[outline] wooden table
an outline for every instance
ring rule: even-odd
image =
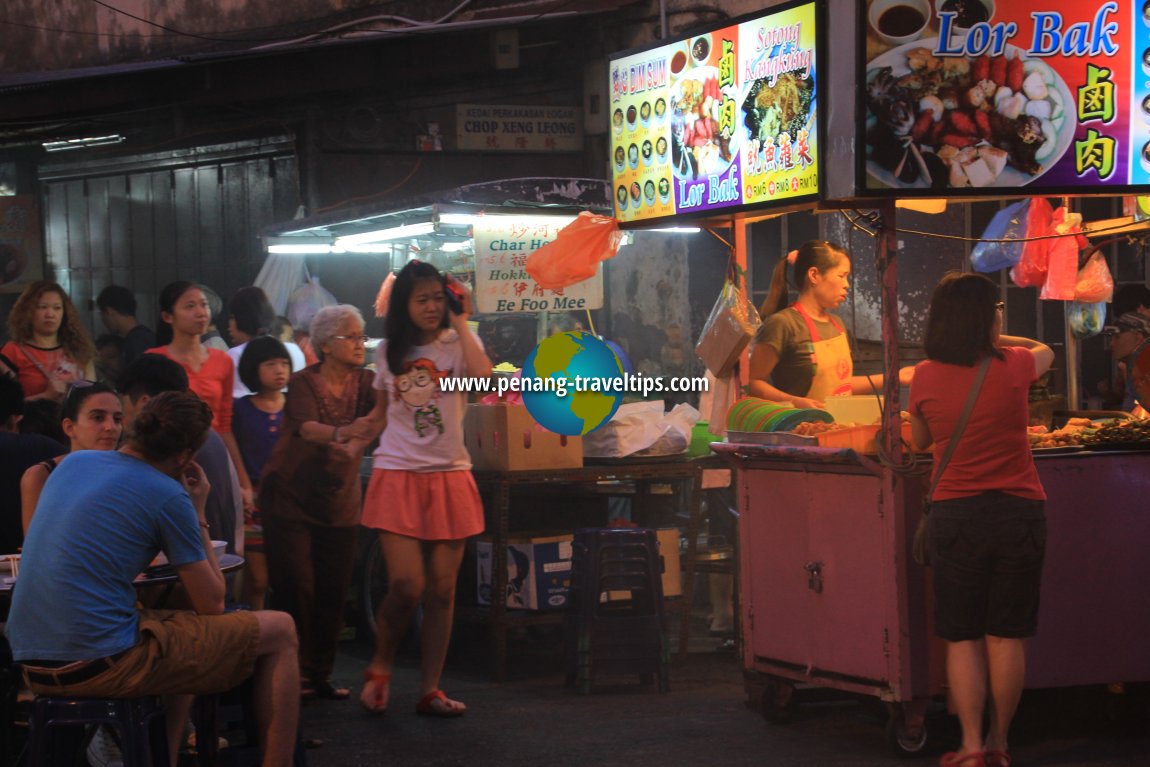
[[[456,609],[461,619],[479,619],[489,623],[492,678],[498,681],[505,679],[507,666],[507,631],[512,626],[555,624],[563,621],[563,612],[508,612],[506,604],[507,570],[507,542],[510,536],[509,523],[512,489],[521,487],[567,489],[594,487],[605,494],[633,497],[641,501],[651,497],[652,485],[670,483],[678,487],[678,492],[673,493],[673,503],[687,519],[687,549],[684,563],[679,632],[679,659],[685,658],[689,633],[697,540],[702,521],[702,475],[706,468],[727,468],[723,460],[712,457],[673,460],[637,459],[585,466],[581,468],[520,471],[474,471],[475,480],[484,495],[488,521],[487,532],[492,542],[492,600],[489,608],[463,606]],[[603,526],[607,520],[598,519],[587,526]]]

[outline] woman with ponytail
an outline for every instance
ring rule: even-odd
[[[770,290],[759,312],[764,321],[751,351],[749,394],[776,402],[788,401],[798,408],[822,407],[829,396],[873,393],[883,385],[882,375],[854,376],[849,341],[841,321],[832,313],[847,297],[851,267],[849,256],[843,248],[825,241],[808,241],[780,261],[773,272]],[[799,294],[796,301],[789,303],[786,280],[789,265]],[[909,384],[914,368],[900,369],[900,383]]]

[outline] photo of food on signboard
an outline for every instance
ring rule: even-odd
[[[721,135],[719,129],[719,112],[724,96],[718,84],[718,69],[712,66],[701,66],[688,70],[671,89],[672,162],[675,175],[681,178],[696,179],[700,176],[720,173],[728,166],[733,156],[730,137]]]
[[[1129,149],[1150,137],[1122,108],[1144,94],[1138,83],[1139,52],[1116,32],[1132,1],[1089,6],[1058,0],[1011,3],[977,0],[868,0],[865,30],[866,63],[861,86],[865,109],[866,174],[868,188],[947,190],[1140,183],[1135,174],[1142,172]]]
[[[779,76],[773,87],[768,85],[768,78],[761,78],[752,82],[743,101],[744,122],[751,142],[758,141],[760,145],[777,141],[781,134],[786,133],[792,143],[797,143],[799,131],[805,128],[810,132],[814,127],[812,109],[815,91],[814,76],[803,77],[799,72],[788,72]]]
[[[1042,175],[1070,145],[1076,123],[1067,117],[1067,108],[1073,110],[1073,97],[1063,80],[1041,59],[1027,59],[1019,49],[1008,46],[1004,56],[938,57],[926,46],[913,43],[891,50],[868,64],[866,85],[868,173],[891,186],[917,186],[930,188],[1020,186]]]

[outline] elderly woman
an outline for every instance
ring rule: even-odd
[[[366,356],[363,317],[354,306],[340,305],[321,309],[311,321],[310,336],[320,362],[294,374],[290,379],[281,432],[272,454],[264,468],[258,506],[262,512],[269,581],[276,606],[292,614],[297,624],[303,697],[346,699],[350,690],[333,686],[331,678],[346,593],[351,580],[362,493],[358,469],[365,444],[340,431],[374,409],[373,373],[363,368]]]
[[[18,298],[8,316],[9,341],[0,350],[6,361],[10,362],[29,400],[48,399],[56,402],[62,399],[70,381],[94,378],[95,349],[79,317],[78,312],[61,286],[51,281],[38,281],[29,285]]]

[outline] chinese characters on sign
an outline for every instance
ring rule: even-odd
[[[571,222],[572,218],[555,216],[487,216],[473,227],[475,251],[475,297],[479,313],[502,313],[579,310],[601,308],[603,303],[602,271],[588,280],[557,290],[542,289],[527,273],[525,267],[528,256],[543,245],[554,240],[559,230]]]
[[[457,147],[462,150],[507,151],[584,151],[580,109],[575,107],[561,106],[499,106],[460,104],[456,107]]]
[[[726,211],[759,204],[788,204],[816,197],[819,191],[818,158],[817,5],[792,1],[718,28],[642,51],[611,56],[610,69],[612,177],[616,218],[622,221],[645,221],[677,215]]]

